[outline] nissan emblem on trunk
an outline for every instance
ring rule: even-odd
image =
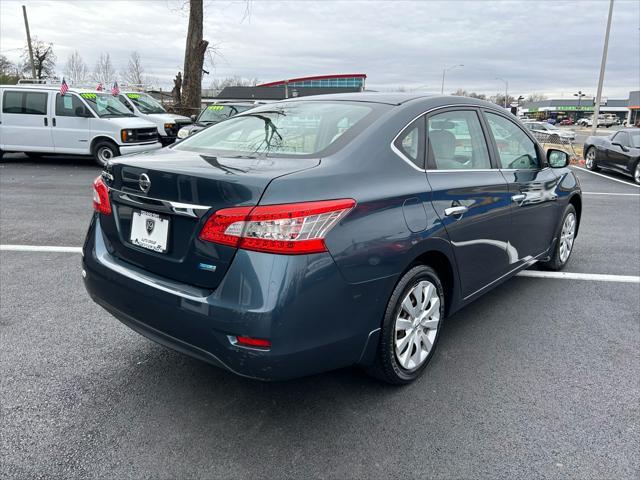
[[[147,219],[146,222],[146,227],[147,233],[150,235],[152,233],[155,226],[155,220],[151,219]]]
[[[144,174],[144,173],[140,175],[139,180],[139,188],[145,193],[147,193],[151,185],[151,182],[148,176],[148,175]]]

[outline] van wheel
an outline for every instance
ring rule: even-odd
[[[25,152],[25,154],[28,158],[33,159],[38,159],[42,158],[44,154],[39,152]]]
[[[561,220],[558,237],[552,257],[549,261],[541,263],[541,267],[547,270],[558,271],[564,268],[568,261],[572,252],[573,247],[578,224],[576,211],[573,205],[569,204],[565,210],[564,214]]]
[[[442,285],[435,271],[428,266],[420,265],[408,271],[397,284],[386,308],[381,331],[380,341],[374,364],[368,370],[369,374],[390,384],[401,385],[410,383],[420,376],[434,353],[444,315],[444,297]]]
[[[94,145],[93,150],[93,157],[97,164],[101,166],[105,166],[109,161],[115,157],[120,155],[119,150],[117,146],[111,142],[104,140],[106,141],[99,141]]]

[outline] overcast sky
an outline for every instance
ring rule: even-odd
[[[596,90],[609,2],[605,0],[587,1],[427,1],[411,2],[307,1],[285,2],[253,0],[250,4],[250,16],[245,18],[246,2],[205,1],[205,37],[220,50],[209,77],[205,76],[203,86],[208,86],[212,77],[238,75],[268,81],[308,75],[339,73],[367,73],[367,88],[385,90],[400,88],[439,92],[443,67],[458,64],[465,65],[448,72],[444,91],[451,92],[458,88],[490,94],[505,90],[499,76],[509,81],[509,94],[544,93],[551,96],[569,96],[578,90],[594,95]],[[146,72],[168,86],[172,77],[182,68],[188,14],[181,9],[183,0],[103,1],[70,1],[0,0],[0,52],[16,62],[26,41],[20,5],[27,5],[32,35],[54,44],[58,71],[62,73],[68,55],[76,48],[92,70],[100,51],[109,52],[116,70],[124,70],[132,50],[140,52]],[[640,4],[637,0],[615,0],[603,96],[626,99],[630,90],[640,90]]]

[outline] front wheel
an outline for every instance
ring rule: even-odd
[[[595,147],[590,147],[587,151],[585,157],[585,166],[588,170],[595,171],[599,170],[599,169],[596,162],[596,151]]]
[[[400,280],[394,290],[388,303],[383,320],[379,345],[374,365],[369,370],[370,374],[388,383],[399,385],[411,383],[423,372],[434,352],[440,331],[445,309],[445,301],[442,285],[436,272],[428,266],[420,265],[409,270]]]
[[[97,164],[101,166],[105,166],[110,160],[119,155],[119,151],[117,146],[111,142],[107,141],[99,141],[94,145],[93,152],[93,157]]]
[[[561,221],[559,237],[555,245],[553,255],[549,261],[540,264],[544,269],[556,271],[562,270],[567,263],[572,252],[576,231],[578,226],[577,215],[576,211],[573,205],[569,204],[565,210],[564,214]]]
[[[636,167],[634,173],[634,179],[637,184],[640,184],[640,160],[636,165]]]

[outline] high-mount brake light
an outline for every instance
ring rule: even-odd
[[[94,210],[104,215],[111,215],[112,211],[109,197],[108,192],[108,188],[100,175],[93,181],[93,206]]]
[[[327,251],[324,240],[328,232],[353,209],[356,203],[353,199],[332,200],[249,207],[238,207],[219,210],[208,219],[198,237],[202,240],[248,250],[284,254],[307,254]]]

